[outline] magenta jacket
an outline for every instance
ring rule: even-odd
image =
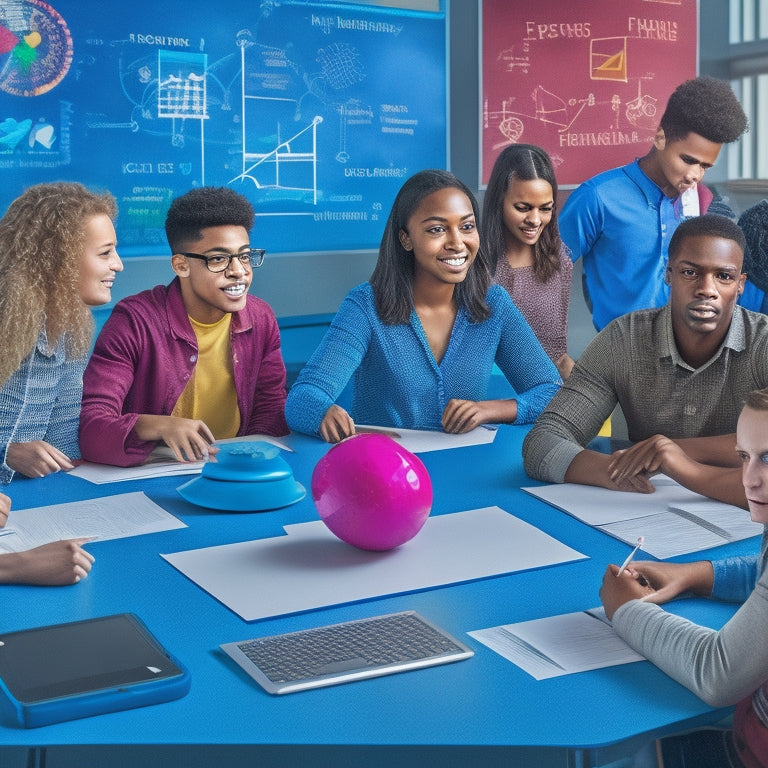
[[[160,285],[118,302],[99,335],[85,372],[79,437],[82,456],[85,460],[121,466],[137,465],[145,460],[157,443],[139,440],[132,430],[139,414],[170,415],[195,367],[197,356],[197,342],[183,303],[179,281],[177,277],[169,286]],[[279,329],[273,312],[266,302],[249,294],[245,310],[232,315],[231,340],[234,378],[241,418],[239,435],[266,434],[277,436],[289,433],[284,414],[286,394],[286,372],[280,349]]]

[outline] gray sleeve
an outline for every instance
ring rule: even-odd
[[[719,631],[700,626],[682,618],[669,614],[659,606],[637,600],[630,601],[616,611],[613,618],[614,629],[627,643],[674,679],[689,689],[711,706],[730,706],[754,692],[768,679],[768,644],[764,641],[768,633],[768,574],[763,574],[752,593],[729,622]]]
[[[612,412],[617,402],[614,371],[614,337],[616,333],[616,324],[611,324],[594,338],[577,362],[573,370],[526,437],[523,446],[524,467],[529,476],[545,482],[563,482],[568,468],[575,457],[598,433],[603,424]]]

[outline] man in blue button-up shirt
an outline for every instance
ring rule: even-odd
[[[670,294],[664,280],[669,240],[680,222],[686,218],[706,213],[712,198],[711,192],[700,182],[706,170],[714,164],[723,143],[735,142],[747,128],[747,117],[727,82],[709,77],[700,77],[680,84],[671,96],[648,153],[629,165],[604,172],[583,183],[569,197],[559,218],[560,233],[575,260],[582,256],[588,300],[591,304],[594,325],[599,331],[613,319],[633,310],[664,306]]]

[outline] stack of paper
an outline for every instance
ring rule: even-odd
[[[656,491],[650,494],[615,491],[595,486],[572,484],[562,484],[522,488],[527,492],[590,525],[632,545],[636,543],[639,536],[644,536],[643,551],[661,559],[706,549],[763,534],[763,525],[752,521],[747,510],[710,499],[687,489],[664,475],[652,478]]]

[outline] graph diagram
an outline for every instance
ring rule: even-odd
[[[205,184],[205,155],[204,124],[208,117],[206,79],[207,55],[203,53],[190,53],[165,50],[161,49],[158,53],[157,117],[161,119],[170,119],[172,123],[172,143],[177,146],[183,142],[183,129],[187,120],[198,120],[200,125],[200,142],[202,183]]]

